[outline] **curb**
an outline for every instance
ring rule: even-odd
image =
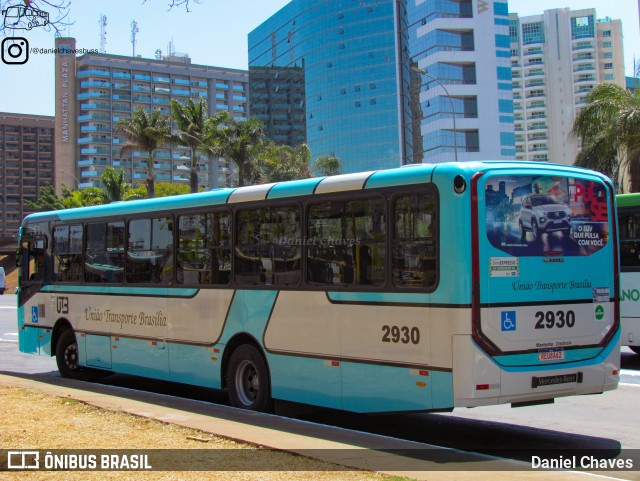
[[[105,385],[87,384],[80,381],[40,376],[17,376],[0,371],[0,384],[37,390],[59,397],[70,397],[92,405],[110,410],[120,411],[169,423],[188,427],[236,440],[272,449],[294,453],[358,470],[370,471],[428,481],[476,481],[490,478],[495,481],[510,481],[515,478],[528,480],[581,481],[594,474],[574,471],[532,472],[528,464],[519,461],[466,452],[394,438],[316,424],[278,416],[245,411],[225,406]],[[408,457],[402,453],[427,449],[431,454],[428,459]]]
[[[620,371],[620,378],[619,382],[626,384],[633,384],[640,385],[640,371],[624,370],[624,369]]]

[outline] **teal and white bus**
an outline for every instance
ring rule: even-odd
[[[637,354],[640,354],[640,193],[622,194],[617,196],[617,201],[620,245],[621,281],[621,325],[622,329],[621,340],[621,345],[627,346]]]
[[[23,352],[56,357],[61,375],[79,379],[101,370],[227,390],[232,406],[261,411],[271,410],[275,399],[359,412],[448,411],[454,408],[509,403],[515,406],[552,402],[555,397],[605,392],[618,386],[620,355],[618,251],[613,188],[608,178],[592,171],[544,163],[512,162],[472,162],[435,164],[247,187],[28,215],[22,225],[19,251],[20,285],[18,300],[19,348]]]

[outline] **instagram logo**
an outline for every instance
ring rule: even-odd
[[[3,39],[1,45],[1,58],[3,63],[8,64],[14,64],[19,65],[24,64],[28,61],[29,55],[29,45],[27,39],[22,37],[8,37]]]

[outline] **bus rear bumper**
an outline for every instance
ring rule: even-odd
[[[619,333],[612,343],[594,358],[578,362],[570,362],[561,364],[513,367],[500,366],[474,343],[470,335],[453,336],[453,361],[454,407],[470,407],[510,403],[526,403],[551,399],[566,396],[599,393],[617,388],[620,372]]]

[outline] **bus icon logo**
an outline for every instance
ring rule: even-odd
[[[17,469],[21,470],[30,469],[39,469],[40,465],[39,460],[39,451],[8,451],[7,456],[7,469]]]
[[[501,331],[516,331],[516,311],[501,311]]]

